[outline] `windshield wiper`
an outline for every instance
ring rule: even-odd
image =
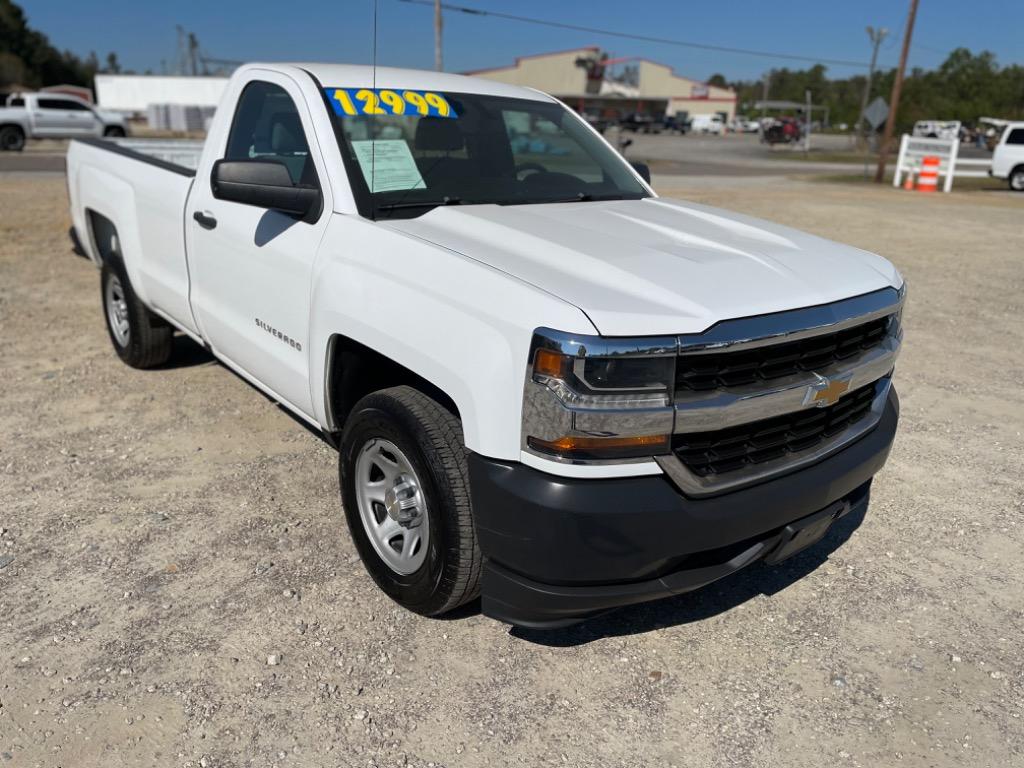
[[[586,202],[591,201],[595,198],[591,193],[579,192],[574,197],[548,200],[544,202],[554,203],[575,202]]]
[[[545,199],[541,198],[531,199],[512,200],[501,204],[508,205],[523,205],[582,202],[639,199],[639,197],[632,197],[617,193],[613,194],[597,195],[584,192],[579,192],[574,197]]]
[[[408,208],[421,207],[431,207],[462,204],[461,198],[457,197],[445,196],[442,200],[420,201],[401,201],[393,203],[387,203],[375,206],[377,211],[385,211]]]

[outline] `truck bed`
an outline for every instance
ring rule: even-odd
[[[99,250],[112,248],[122,254],[138,254],[142,258],[125,258],[124,262],[134,289],[151,308],[187,330],[198,332],[188,304],[189,286],[186,252],[184,219],[185,207],[194,178],[202,143],[131,139],[116,142],[102,139],[87,138],[71,141],[67,156],[67,177],[73,224],[79,240],[90,257],[99,264]],[[97,242],[97,217],[102,217],[114,225],[118,234],[118,243]]]

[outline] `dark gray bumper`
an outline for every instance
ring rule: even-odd
[[[769,556],[779,547],[787,526],[840,502],[839,516],[866,508],[871,479],[887,459],[898,421],[898,400],[893,389],[878,425],[860,440],[814,465],[758,485],[711,498],[688,499],[664,476],[598,480],[581,480],[550,475],[520,464],[496,461],[473,455],[470,460],[470,477],[479,541],[485,560],[482,590],[483,613],[505,622],[528,627],[562,627],[613,608],[691,591]]]

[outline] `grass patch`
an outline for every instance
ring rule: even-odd
[[[799,150],[770,151],[767,156],[770,158],[791,161],[801,161],[823,163],[836,163],[863,164],[867,161],[871,164],[877,163],[877,154],[866,154],[853,151],[816,151],[812,149],[809,154]],[[891,157],[896,158],[895,153]]]
[[[801,177],[801,180],[819,182],[859,185],[874,184],[874,167],[872,166],[867,177],[860,173],[825,174]],[[981,191],[1004,190],[1008,189],[1006,182],[1000,179],[984,178],[963,178],[958,180],[954,180],[953,191]],[[885,178],[885,185],[892,186],[893,172],[887,172]],[[939,190],[941,191],[944,178],[939,179]]]

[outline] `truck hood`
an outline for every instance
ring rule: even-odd
[[[822,304],[901,284],[899,273],[887,260],[873,254],[766,221],[701,205],[660,198],[636,200],[526,205],[479,205],[438,207],[415,219],[384,221],[382,225],[456,252],[518,278],[575,305],[587,315],[600,334],[610,336],[700,333],[719,321]]]

